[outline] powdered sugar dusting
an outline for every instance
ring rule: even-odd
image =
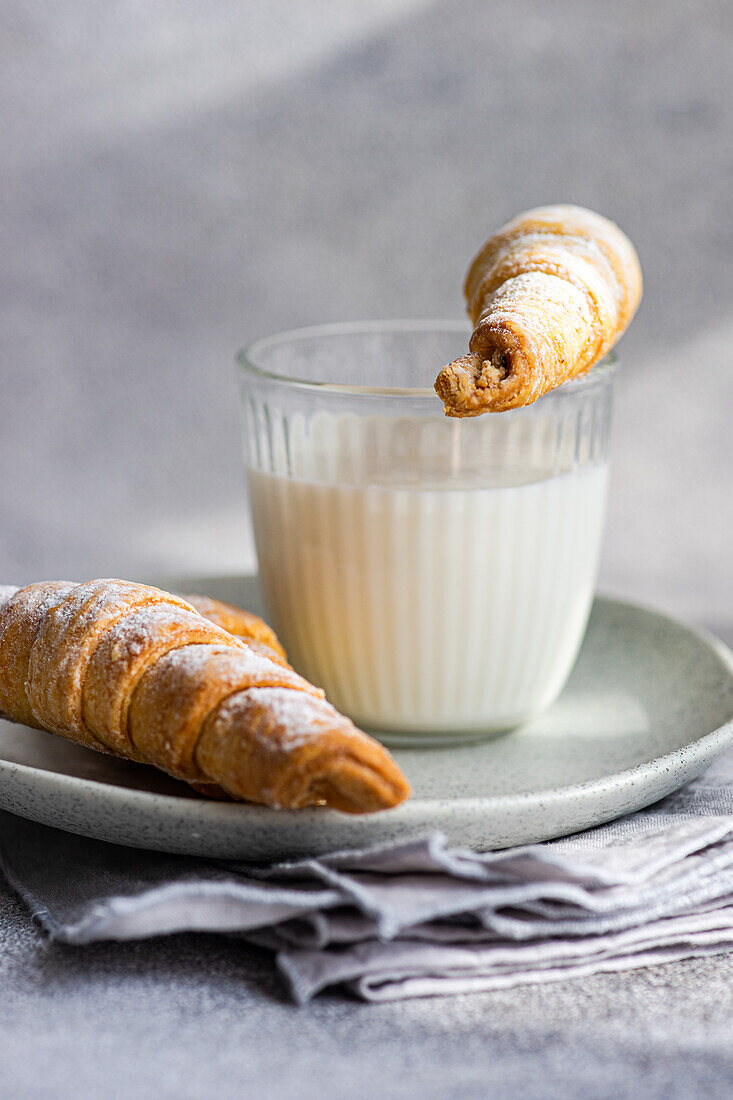
[[[107,620],[143,604],[170,604],[194,612],[193,608],[181,598],[150,586],[114,579],[99,579],[77,585],[64,601],[53,609],[53,617],[56,629],[64,630],[78,616],[74,631],[81,635],[86,631],[86,625],[96,621],[103,616]]]
[[[83,686],[89,662],[100,641],[111,626],[141,605],[168,604],[192,610],[185,602],[158,589],[132,582],[102,579],[86,582],[73,587],[63,600],[46,611],[31,650],[26,689],[28,699],[36,720],[44,727],[68,735],[71,730],[79,740],[88,741],[92,736],[85,728],[83,720]]]
[[[324,699],[287,688],[256,687],[240,692],[228,698],[219,709],[217,717],[234,719],[238,710],[249,708],[253,702],[267,708],[278,727],[278,746],[285,751],[289,751],[316,739],[324,733],[335,730],[348,737],[362,739],[366,736],[358,730],[349,719],[342,715]]]
[[[8,601],[18,590],[18,586],[6,585],[0,585],[0,608],[5,605]]]
[[[222,646],[229,650],[236,650],[236,658],[232,652],[232,659],[240,661],[243,675],[271,674],[279,676],[288,672],[269,658],[247,646],[246,643],[235,643],[233,637],[227,634],[223,643],[212,646],[204,643],[187,645],[175,651],[175,659],[176,673],[185,676],[193,675],[202,670],[214,654],[222,652]]]
[[[195,611],[163,604],[152,604],[134,609],[130,615],[116,623],[113,627],[115,643],[123,647],[128,654],[137,656],[155,645],[160,639],[161,633],[169,634],[178,629],[189,630],[197,642],[209,642],[227,646],[234,649],[245,649],[245,645],[227,632]]]

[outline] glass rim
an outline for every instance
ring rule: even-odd
[[[252,356],[263,349],[301,339],[335,336],[363,335],[380,332],[448,332],[463,333],[469,336],[472,330],[469,321],[412,319],[396,319],[384,321],[337,322],[301,327],[259,338],[244,346],[235,356],[236,363],[243,372],[268,381],[312,392],[371,397],[414,398],[437,397],[433,387],[406,387],[362,386],[336,382],[325,382],[296,378],[260,367],[252,361]],[[569,394],[598,383],[615,374],[618,366],[618,357],[612,350],[585,373],[549,391],[544,398]]]

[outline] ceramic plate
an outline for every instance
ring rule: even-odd
[[[653,803],[698,775],[733,743],[733,656],[720,642],[661,614],[630,604],[598,597],[576,668],[561,698],[545,715],[516,731],[482,744],[452,748],[400,749],[394,753],[414,787],[413,798],[395,810],[357,818],[327,810],[277,811],[262,807],[202,800],[185,786],[152,769],[116,760],[41,732],[0,721],[0,807],[51,826],[116,843],[201,856],[264,859],[313,854],[442,830],[453,843],[484,849],[540,841],[593,826]],[[254,579],[177,579],[177,591],[202,591],[258,610],[260,602]]]

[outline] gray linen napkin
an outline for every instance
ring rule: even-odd
[[[342,985],[369,1001],[494,989],[642,966],[733,949],[733,755],[729,754],[701,779],[652,808],[591,831],[551,843],[482,854],[449,848],[439,832],[418,840],[269,867],[198,860],[125,848],[70,835],[0,813],[0,864],[12,884],[53,939],[80,945],[103,939],[124,940],[186,930],[231,932],[272,949],[294,999],[302,1004],[327,986]]]

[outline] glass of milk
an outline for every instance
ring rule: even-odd
[[[582,378],[557,389],[526,408],[465,419],[447,419],[431,385],[440,367],[466,351],[468,327],[460,323],[415,321],[328,325],[258,340],[239,355],[246,466],[261,581],[270,616],[296,670],[326,690],[331,703],[389,743],[419,744],[478,739],[519,725],[546,709],[560,693],[578,654],[593,598],[605,511],[613,366],[607,359]]]

